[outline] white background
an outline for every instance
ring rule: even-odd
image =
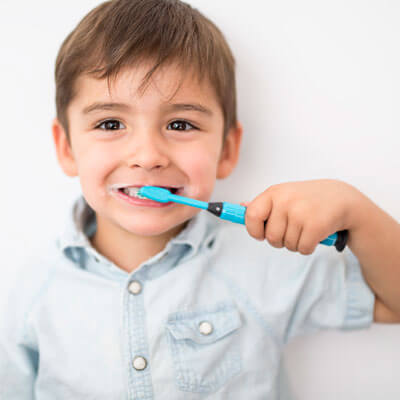
[[[189,0],[192,4],[215,22],[225,34],[237,61],[238,110],[244,133],[239,165],[230,178],[218,182],[212,201],[250,201],[270,185],[287,181],[330,178],[343,180],[355,186],[400,222],[400,138],[400,3],[395,0],[269,1]],[[65,37],[88,11],[100,3],[88,0],[52,1],[48,0],[20,1],[2,0],[0,4],[1,126],[1,253],[0,306],[4,306],[7,291],[28,251],[53,238],[63,223],[67,208],[79,193],[79,181],[65,176],[57,163],[50,130],[55,111],[54,65],[57,52]],[[369,330],[348,333],[325,332],[295,340],[284,353],[288,379],[294,398],[303,400],[338,399],[398,399],[400,395],[400,326],[376,324]]]

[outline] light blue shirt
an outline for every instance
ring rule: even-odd
[[[368,327],[373,320],[374,295],[363,279],[358,260],[348,248],[340,254],[335,248],[321,245],[309,256],[270,246],[267,241],[260,242],[251,237],[244,226],[223,221],[204,211],[200,211],[177,236],[169,241],[164,249],[129,274],[94,250],[88,238],[97,230],[95,215],[81,195],[68,212],[66,230],[51,245],[46,245],[40,253],[29,257],[8,300],[7,310],[0,323],[0,400],[151,400],[188,400],[192,399],[267,400],[278,398],[278,374],[283,346],[295,336],[324,329],[351,329]]]

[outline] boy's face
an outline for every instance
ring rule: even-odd
[[[230,174],[237,162],[242,132],[241,125],[230,131],[223,147],[223,114],[212,88],[206,80],[201,86],[188,74],[175,96],[171,99],[181,76],[179,69],[171,66],[156,71],[143,95],[136,92],[150,65],[144,63],[141,67],[123,70],[108,93],[107,80],[98,80],[84,75],[79,78],[76,85],[78,93],[67,109],[70,128],[71,148],[67,143],[63,129],[56,118],[53,123],[53,135],[60,164],[65,173],[70,176],[79,176],[83,194],[88,203],[96,213],[98,220],[98,227],[107,225],[132,236],[154,236],[181,231],[186,221],[198,213],[199,209],[174,203],[165,207],[153,207],[141,205],[132,205],[110,190],[111,186],[121,184],[135,186],[152,185],[184,188],[181,195],[208,202],[217,178],[224,178]],[[85,109],[95,103],[124,103],[125,107],[93,110],[85,113]],[[208,111],[174,108],[173,104],[199,104]]]

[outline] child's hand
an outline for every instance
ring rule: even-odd
[[[280,248],[285,246],[288,250],[307,255],[313,253],[316,246],[330,235],[338,231],[346,229],[350,230],[355,222],[354,215],[359,203],[363,196],[356,188],[344,182],[330,179],[324,179],[278,184],[270,187],[250,202],[240,203],[247,207],[245,218],[246,229],[251,236],[258,240],[262,241],[266,238],[273,247]]]

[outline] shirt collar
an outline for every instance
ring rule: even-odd
[[[85,250],[93,256],[106,262],[110,262],[93,247],[90,241],[90,237],[94,234],[97,228],[96,215],[94,211],[86,201],[82,194],[80,195],[69,208],[64,229],[61,234],[57,237],[56,242],[57,246],[62,253],[76,263],[80,260],[81,249]],[[184,229],[176,236],[169,241],[163,251],[152,258],[148,263],[156,263],[162,256],[167,251],[174,246],[188,246],[189,250],[185,256],[185,260],[194,256],[198,253],[202,246],[207,246],[214,241],[217,234],[221,226],[218,222],[217,218],[207,213],[200,212],[192,218]]]

